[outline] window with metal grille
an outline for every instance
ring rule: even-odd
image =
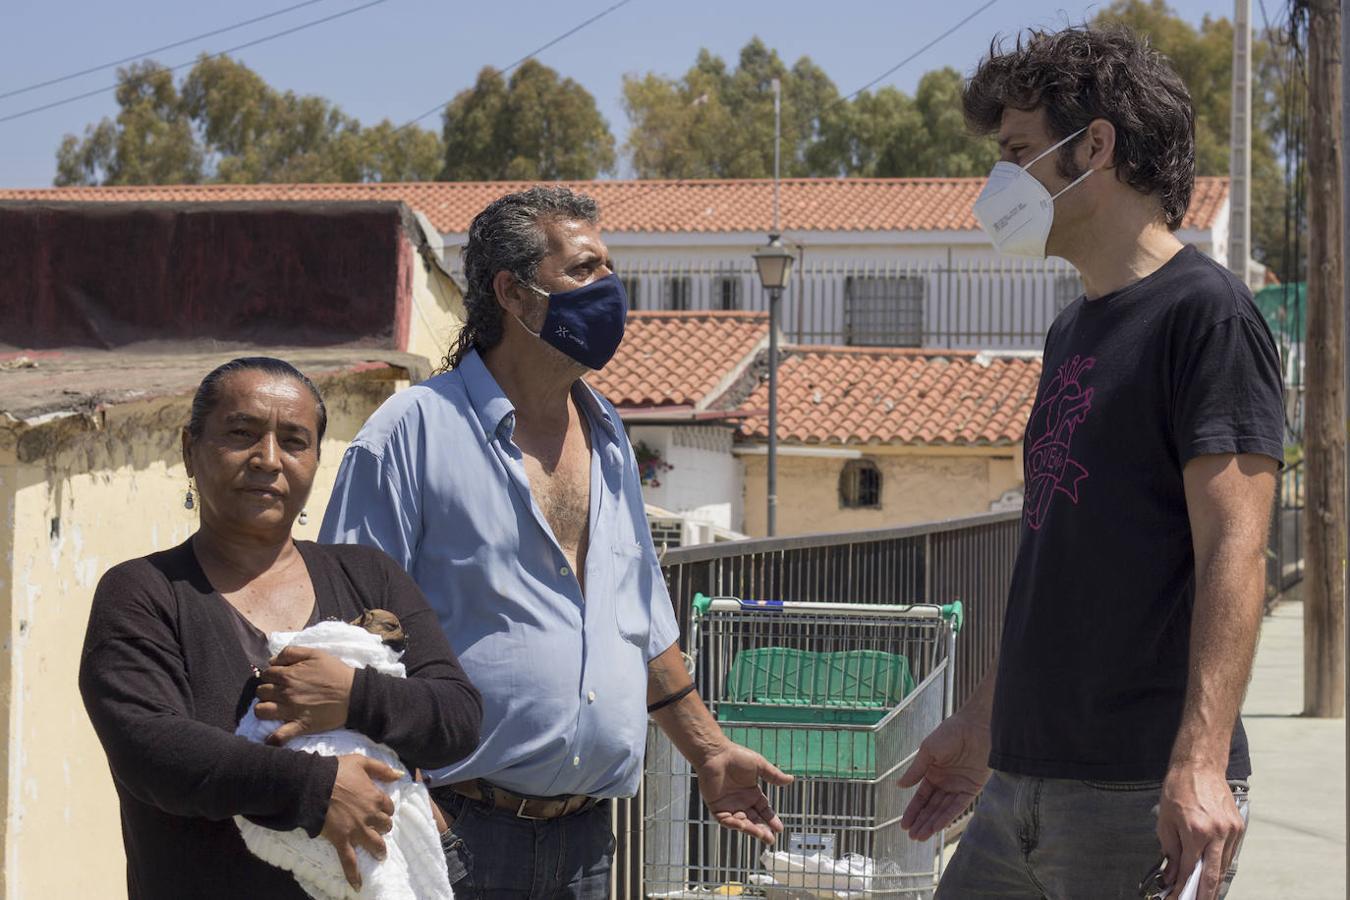
[[[692,280],[689,276],[671,276],[666,279],[666,309],[673,310],[687,310],[691,308]]]
[[[737,276],[717,276],[713,282],[713,298],[717,308],[723,310],[739,310],[741,306],[741,279]]]
[[[911,276],[851,276],[845,279],[845,343],[851,345],[882,346],[920,346],[922,341],[924,303],[926,283],[923,278]]]
[[[841,504],[842,508],[879,508],[881,504],[882,475],[875,463],[869,460],[851,460],[846,463],[841,472],[839,486]]]
[[[640,309],[641,281],[637,276],[620,276],[620,281],[629,300],[630,309]]]
[[[1054,275],[1054,295],[1056,312],[1061,311],[1080,296],[1083,292],[1083,285],[1080,276],[1076,273],[1065,273]]]

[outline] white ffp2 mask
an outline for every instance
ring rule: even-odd
[[[974,206],[974,215],[999,252],[1008,255],[1045,259],[1046,243],[1053,223],[1054,200],[1083,180],[1094,171],[1089,169],[1053,195],[1027,170],[1035,163],[1085,131],[1086,127],[1061,140],[1038,155],[1024,167],[1008,161],[1000,161],[995,164]]]

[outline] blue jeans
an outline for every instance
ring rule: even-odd
[[[938,887],[937,900],[991,897],[1027,900],[1077,900],[1081,898],[1139,898],[1138,886],[1161,857],[1154,812],[1160,798],[1161,782],[1102,782],[1033,778],[994,771]],[[1229,782],[1241,812],[1248,804],[1246,782]],[[1224,897],[1236,873],[1237,854],[1219,892]]]
[[[457,796],[444,810],[454,821],[441,839],[456,900],[608,900],[615,840],[610,825],[610,802],[603,802],[589,810],[553,820],[520,819],[514,813]]]

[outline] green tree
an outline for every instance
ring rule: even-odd
[[[591,94],[575,81],[534,60],[527,60],[506,80],[493,68],[483,68],[474,86],[458,94],[445,109],[443,122],[444,164],[438,177],[442,180],[587,180],[615,169],[615,141]]]
[[[882,177],[970,177],[986,175],[998,156],[993,138],[971,135],[965,125],[961,105],[962,75],[950,67],[927,72],[920,80],[914,98],[890,86],[856,96],[839,115],[829,118],[823,128],[822,145],[844,144],[847,149],[841,155],[832,150],[820,154],[822,174]]]
[[[1116,0],[1096,16],[1096,24],[1121,23],[1148,37],[1154,47],[1167,56],[1189,89],[1196,113],[1196,160],[1198,175],[1228,175],[1231,128],[1231,105],[1233,26],[1229,19],[1205,17],[1197,27],[1178,16],[1164,0]],[[1288,101],[1280,75],[1283,52],[1269,35],[1257,34],[1253,41],[1252,224],[1253,256],[1276,271],[1285,280],[1297,277],[1284,247],[1286,190],[1282,159],[1287,139],[1284,123]]]
[[[978,137],[971,135],[965,124],[961,98],[964,79],[958,71],[949,67],[928,72],[921,78],[916,91],[915,103],[923,123],[924,145],[918,149],[919,170],[903,174],[945,177],[985,176],[999,157],[995,140],[989,136]]]
[[[693,67],[677,80],[653,74],[624,77],[624,104],[632,125],[626,147],[639,178],[749,178],[770,176],[773,171],[773,78],[782,81],[782,172],[790,176],[810,175],[833,164],[822,149],[814,148],[822,136],[822,121],[838,101],[838,90],[825,73],[805,56],[790,68],[757,37],[742,48],[736,69],[730,71],[722,58],[701,49]]]
[[[83,139],[66,134],[57,152],[57,185],[102,184],[198,183],[203,177],[203,154],[170,72],[157,64],[145,61],[120,71],[116,97],[120,109],[115,120],[104,118],[99,124],[87,126]]]
[[[430,180],[438,171],[444,151],[436,134],[416,127],[397,129],[387,120],[368,128],[324,98],[277,91],[244,64],[225,57],[202,57],[176,89],[170,72],[154,63],[138,64],[119,72],[118,115],[87,128],[83,140],[68,134],[58,150],[57,184],[152,184],[214,182],[233,183]]]
[[[632,126],[626,147],[638,176],[659,178],[764,177],[773,174],[773,78],[782,82],[783,174],[791,176],[953,176],[985,174],[996,158],[992,141],[967,134],[960,110],[961,75],[951,68],[925,74],[914,98],[890,86],[844,101],[828,76],[806,56],[789,67],[756,37],[741,50],[736,69],[729,70],[724,60],[702,49],[693,67],[677,80],[653,74],[625,77],[624,101]]]

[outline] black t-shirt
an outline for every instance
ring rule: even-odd
[[[1024,440],[1025,495],[1019,548],[1002,639],[992,723],[992,768],[1028,776],[1142,782],[1164,778],[1183,709],[1195,588],[1194,556],[1182,475],[1186,462],[1203,454],[1256,453],[1283,460],[1282,372],[1276,347],[1245,286],[1217,264],[1189,246],[1150,276],[1094,301],[1079,297],[1056,319],[1047,337],[1042,378]],[[1231,743],[1228,776],[1235,779],[1251,774],[1245,734],[1239,719]]]

